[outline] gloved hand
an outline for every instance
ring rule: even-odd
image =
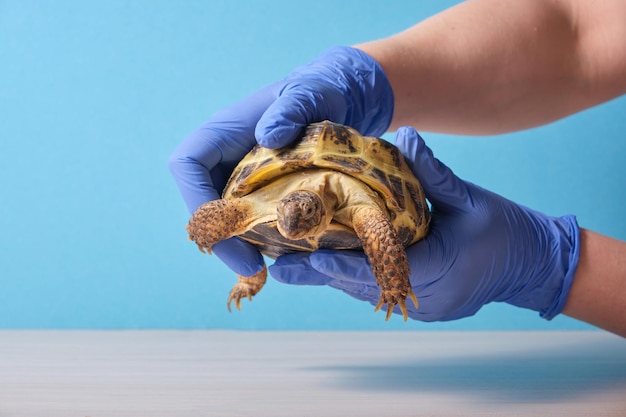
[[[505,302],[540,312],[542,317],[550,319],[561,312],[567,299],[579,258],[579,229],[574,216],[551,217],[526,208],[455,176],[452,171],[434,157],[431,151],[413,128],[402,128],[397,132],[396,143],[424,188],[427,197],[432,205],[432,221],[429,236],[406,249],[411,269],[410,281],[420,305],[417,309],[407,302],[410,318],[425,321],[438,321],[451,320],[473,315],[485,304],[495,301]],[[270,269],[271,276],[285,283],[307,285],[327,285],[339,289],[356,298],[377,304],[380,293],[367,260],[362,252],[321,250],[308,254],[301,253],[281,256]]]
[[[217,113],[184,140],[169,159],[169,166],[190,212],[194,212],[203,203],[219,198],[224,186],[234,167],[257,142],[265,147],[278,148],[286,145],[296,138],[304,126],[326,119],[351,126],[366,135],[378,136],[384,133],[391,123],[393,111],[393,95],[390,84],[378,63],[362,51],[347,47],[336,47],[328,50],[309,63],[297,69],[284,79],[260,90],[241,101]],[[249,277],[259,271],[263,265],[262,257],[253,246],[235,237],[215,245],[212,251],[236,273]]]

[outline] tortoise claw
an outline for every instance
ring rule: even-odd
[[[229,313],[231,310],[231,302],[234,301],[235,307],[239,310],[241,310],[241,299],[246,298],[251,301],[254,295],[256,295],[262,288],[266,281],[267,275],[267,270],[265,265],[263,269],[256,274],[249,277],[238,275],[239,281],[234,285],[229,294],[227,302],[227,306]]]
[[[393,312],[394,306],[394,304],[392,303],[388,303],[387,306],[387,311],[385,319],[385,321],[389,321],[390,318]],[[406,319],[405,320],[406,322]]]
[[[408,319],[408,311],[407,309],[405,300],[401,300],[403,299],[399,300],[398,305],[402,313],[404,321],[406,322]]]
[[[417,299],[414,293],[410,287],[407,296],[408,297],[412,300],[415,307],[417,309],[419,308],[419,304]]]
[[[375,308],[374,312],[378,312],[382,307],[384,305],[384,301],[382,295],[378,302]]]
[[[227,302],[227,307],[229,312],[231,312],[231,302],[235,301],[234,302],[235,307],[240,311],[241,309],[241,299],[246,298],[251,302],[253,297],[259,291],[252,285],[248,283],[242,282],[238,282],[231,290]]]
[[[396,303],[391,301],[386,303],[387,305],[387,310],[386,314],[385,321],[389,320],[393,312],[394,307]],[[378,312],[385,304],[385,297],[381,296],[375,308],[374,312]]]
[[[408,294],[404,297],[395,297],[389,294],[383,292],[376,306],[374,311],[377,312],[381,309],[383,305],[387,304],[387,310],[385,319],[387,322],[390,318],[396,305],[400,308],[404,321],[408,321],[408,310],[406,304],[406,298],[408,298],[412,301],[416,308],[418,308],[418,302],[416,297],[411,288],[409,288]]]

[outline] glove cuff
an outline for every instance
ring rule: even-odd
[[[335,46],[323,52],[313,61],[331,65],[339,81],[338,87],[345,91],[345,98],[349,101],[347,118],[342,122],[354,128],[364,135],[381,136],[386,132],[391,124],[394,110],[394,95],[389,81],[381,65],[371,56],[356,48],[344,46]]]
[[[567,300],[578,264],[580,253],[580,230],[574,216],[565,216],[557,218],[547,217],[541,220],[544,226],[543,231],[544,236],[552,236],[541,244],[540,252],[548,255],[545,261],[541,260],[541,255],[538,254],[537,265],[536,269],[528,271],[529,275],[524,286],[518,288],[514,295],[501,301],[520,307],[538,311],[543,319],[550,320],[562,312]]]
[[[561,236],[561,243],[564,253],[566,248],[570,248],[562,258],[563,269],[565,267],[565,275],[563,276],[561,288],[557,293],[551,305],[544,311],[540,311],[540,316],[549,321],[562,312],[566,303],[573,283],[573,279],[576,272],[580,256],[580,229],[574,216],[564,216],[559,219],[568,229]]]

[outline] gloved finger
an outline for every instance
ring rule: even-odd
[[[381,290],[376,283],[371,267],[366,257],[363,253],[356,251],[348,251],[344,250],[338,251],[322,249],[314,252],[310,255],[311,261],[311,265],[318,271],[333,278],[333,279],[328,285],[332,287],[340,289],[349,295],[360,300],[369,302],[373,305],[377,305],[380,298]],[[403,314],[398,306],[393,312],[397,314]],[[413,307],[407,304],[407,307],[412,313]]]
[[[451,245],[446,245],[437,232],[406,249],[411,269],[411,285],[420,305],[416,309],[412,303],[406,303],[411,318],[423,321],[449,320],[462,317],[466,312],[457,313],[459,303],[463,303],[463,298],[459,299],[458,294],[465,292],[464,288],[452,291],[439,281],[446,276],[447,270],[446,265],[450,265],[450,259],[455,258],[456,253],[455,249],[442,249],[442,245],[446,248]],[[312,266],[321,273],[333,278],[327,285],[339,289],[353,297],[376,305],[380,297],[380,289],[377,285],[369,264],[365,256],[355,251],[343,251],[319,250],[312,253],[310,257]],[[396,306],[393,313],[402,314],[400,309]],[[462,287],[462,283],[457,283],[457,287]]]
[[[321,249],[314,252],[310,255],[310,262],[313,268],[317,271],[336,280],[358,284],[365,284],[371,286],[376,286],[375,279],[368,260],[365,254],[358,251]]]
[[[450,296],[450,291],[439,285],[438,281],[444,277],[446,273],[447,258],[455,256],[453,252],[442,250],[439,245],[443,243],[437,232],[424,240],[406,248],[411,268],[411,285],[420,305],[416,310],[412,303],[407,303],[407,308],[412,318],[424,321],[442,320],[442,311],[448,312],[452,307],[448,304],[457,302],[454,298]],[[318,272],[333,278],[328,285],[342,290],[352,297],[369,302],[375,306],[378,302],[380,295],[380,289],[377,285],[369,264],[364,255],[354,251],[343,251],[319,250],[311,254],[311,264]],[[397,307],[394,313],[402,313]]]
[[[257,120],[270,103],[275,99],[278,86],[274,84],[267,86],[235,104],[217,113],[193,132],[178,146],[169,159],[169,167],[180,190],[189,212],[193,213],[198,207],[206,202],[220,198],[222,190],[233,168],[256,143],[254,132]],[[215,244],[212,250],[229,268],[240,275],[249,276],[261,270],[264,262],[258,250],[248,243],[237,239],[231,239]]]
[[[331,277],[325,275],[313,268],[310,262],[309,253],[295,253],[280,256],[275,260],[274,264],[268,268],[271,276],[278,281],[284,283],[294,285],[326,285],[331,281]]]
[[[340,250],[320,249],[310,254],[309,259],[312,268],[319,273],[329,278],[327,285],[333,288],[338,289],[352,297],[376,305],[380,296],[380,288],[376,285],[374,277],[366,257],[363,253],[356,251]]]
[[[190,213],[194,212],[203,203],[219,198],[223,187],[234,167],[256,143],[254,132],[256,122],[266,108],[276,96],[277,85],[269,85],[237,103],[217,113],[182,141],[169,158],[169,167]]]
[[[380,290],[378,287],[374,287],[364,284],[357,284],[345,281],[331,280],[327,286],[340,290],[346,294],[361,301],[366,301],[373,305],[377,304],[380,297]]]
[[[359,282],[344,281],[339,279],[335,279],[320,272],[311,265],[310,259],[311,254],[307,253],[294,253],[296,254],[283,255],[278,258],[274,264],[269,267],[269,271],[273,278],[280,282],[293,285],[312,285],[310,286],[325,285],[340,290],[354,298],[371,303],[375,305],[380,295],[380,290],[374,286]]]
[[[321,249],[312,253],[311,257],[311,264],[316,270],[325,275],[333,278],[328,285],[334,288],[342,290],[347,294],[360,300],[367,301],[375,305],[380,297],[381,291],[376,282],[368,260],[364,254],[357,251]]]
[[[390,125],[393,113],[394,99],[390,84],[382,68],[373,58],[362,51],[351,47],[334,47],[325,51],[309,63],[295,70],[285,81],[284,87],[279,93],[279,97],[267,110],[257,125],[256,136],[260,145],[272,148],[277,148],[290,143],[307,124],[327,120],[351,126],[363,134],[377,136],[383,134]]]
[[[396,132],[395,143],[407,160],[411,169],[421,183],[427,197],[436,208],[454,211],[463,209],[466,205],[471,204],[471,197],[466,183],[455,175],[450,168],[434,157],[432,151],[425,143],[417,131],[411,127],[402,127]]]
[[[471,315],[476,312],[471,301],[476,291],[476,282],[466,277],[472,275],[472,268],[478,266],[479,262],[474,260],[478,258],[478,254],[470,255],[469,265],[467,259],[459,256],[463,249],[458,245],[458,241],[450,238],[460,228],[453,223],[437,223],[426,238],[410,246],[406,249],[411,271],[411,285],[419,303],[419,308],[412,313],[413,318],[422,321],[447,321]]]
[[[366,256],[358,251],[338,250],[321,249],[309,254],[310,265],[318,272],[333,279],[338,282],[363,285],[372,288],[377,288],[375,278]],[[432,279],[439,276],[438,271],[433,269],[443,264],[441,252],[438,247],[438,240],[435,235],[435,241],[427,244],[420,242],[411,246],[407,249],[412,275],[418,277],[411,279],[413,285],[427,287],[432,284]],[[445,271],[441,270],[441,275]]]
[[[253,245],[238,238],[234,237],[217,243],[212,247],[213,253],[233,271],[237,274],[244,276],[251,276],[260,271],[264,265],[264,260],[261,254]]]
[[[291,143],[301,132],[306,125],[328,119],[338,123],[344,123],[347,110],[346,100],[343,94],[336,89],[323,82],[309,79],[295,79],[286,84],[279,96],[267,109],[261,117],[256,127],[256,138],[258,143],[265,147],[276,149]]]
[[[216,144],[212,142],[204,143],[203,137],[205,132],[200,129],[195,131],[182,142],[171,156],[168,162],[169,168],[175,180],[189,212],[193,213],[198,207],[207,202],[221,197],[216,187],[210,171],[219,164],[221,154]]]

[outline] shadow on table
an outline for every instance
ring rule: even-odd
[[[527,401],[560,401],[586,394],[608,390],[623,389],[626,403],[626,343],[603,343],[590,346],[570,346],[558,351],[542,351],[511,353],[486,357],[475,356],[429,359],[417,359],[404,363],[376,364],[328,367],[323,370],[335,373],[335,382],[345,389],[404,392],[408,391],[427,392],[462,391],[466,394],[476,394],[488,400]]]

